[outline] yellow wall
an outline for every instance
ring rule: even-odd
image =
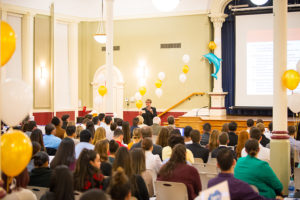
[[[147,92],[144,99],[149,98],[153,99],[153,104],[159,109],[165,109],[176,103],[183,98],[194,92],[207,92],[211,91],[211,67],[208,63],[201,59],[201,56],[209,52],[207,45],[212,38],[212,27],[207,15],[194,15],[190,16],[182,16],[144,19],[122,20],[114,22],[114,45],[120,46],[120,51],[114,51],[114,63],[120,70],[123,74],[125,83],[124,96],[129,98],[133,96],[138,90],[136,70],[141,59],[145,60],[149,69],[149,76],[147,82]],[[95,41],[92,36],[97,30],[97,23],[93,22],[81,22],[79,26],[79,98],[82,102],[82,106],[92,107],[92,87],[90,84],[93,80],[94,74],[98,67],[105,63],[105,52],[100,51],[102,46]],[[177,110],[188,110],[209,105],[209,98],[207,95],[203,97],[194,97],[177,108]],[[189,54],[191,58],[189,65],[190,71],[187,75],[187,80],[184,84],[179,82],[179,75],[184,64],[181,57],[185,54]],[[160,70],[166,72],[166,78],[162,85],[163,95],[160,99],[155,95],[155,88],[154,83]],[[181,43],[181,49],[160,49],[160,43]],[[124,109],[136,108],[134,103],[128,106],[124,103]]]

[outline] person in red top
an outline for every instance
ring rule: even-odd
[[[171,157],[169,161],[164,165],[161,168],[158,175],[157,180],[161,181],[180,182],[185,184],[187,188],[189,200],[192,200],[197,197],[202,188],[200,178],[198,171],[194,167],[187,165],[186,160],[186,149],[185,145],[181,144],[178,144],[173,148]]]
[[[122,144],[124,136],[124,134],[122,130],[118,128],[114,131],[114,135],[113,140],[115,140],[119,145],[119,147],[124,147],[128,148],[128,147]]]

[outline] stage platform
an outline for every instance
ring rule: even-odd
[[[202,128],[203,124],[208,123],[210,123],[212,127],[212,130],[217,129],[217,130],[221,130],[224,123],[231,123],[229,122],[234,121],[238,124],[238,128],[237,131],[246,130],[247,128],[246,121],[251,118],[252,119],[256,122],[257,119],[262,119],[264,122],[265,127],[268,127],[268,124],[272,121],[272,117],[256,116],[232,116],[229,115],[225,116],[213,116],[215,117],[205,116],[189,117],[181,116],[175,119],[175,123],[176,127],[180,127],[182,128],[188,125],[194,128],[194,129],[198,129],[202,134]],[[293,118],[288,118],[288,125],[295,125],[295,122]]]

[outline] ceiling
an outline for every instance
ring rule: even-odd
[[[178,7],[173,11],[168,13],[164,13],[157,10],[152,4],[152,0],[115,0],[114,9],[114,16],[116,19],[120,18],[138,18],[149,17],[170,16],[175,15],[194,14],[207,12],[209,10],[212,0],[181,0]],[[92,19],[100,16],[100,10],[101,0],[6,0],[2,0],[3,3],[23,7],[30,8],[47,11],[50,7],[50,4],[54,1],[55,13],[66,15],[74,16],[82,18],[88,18]]]

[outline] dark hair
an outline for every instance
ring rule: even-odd
[[[95,131],[94,124],[92,121],[88,121],[86,125],[86,129],[90,131],[91,133],[91,137],[94,138]]]
[[[168,146],[168,139],[170,135],[170,133],[168,129],[169,128],[163,127],[162,127],[159,132],[156,142],[157,145],[160,145],[163,149],[163,147]]]
[[[117,118],[116,122],[118,126],[122,126],[123,124],[123,120],[119,118]]]
[[[107,200],[107,198],[105,192],[99,189],[91,189],[87,191],[82,194],[79,200]]]
[[[258,140],[260,140],[261,136],[262,135],[260,130],[258,128],[254,127],[250,129],[250,138]]]
[[[52,131],[55,130],[55,126],[52,124],[47,124],[45,127],[45,131],[46,135],[51,135]]]
[[[124,200],[126,196],[130,193],[131,189],[131,184],[122,167],[120,167],[116,169],[111,178],[111,179],[107,192],[111,196],[112,200]]]
[[[268,124],[268,128],[270,132],[271,131],[272,133],[273,129],[273,122],[271,122]]]
[[[88,114],[86,114],[84,118],[87,119],[92,120],[93,116],[94,115]]]
[[[251,127],[254,126],[254,120],[252,119],[248,119],[247,122],[247,127]]]
[[[66,114],[62,116],[61,119],[63,122],[67,121],[68,118],[69,120],[70,115]]]
[[[296,131],[296,127],[294,126],[288,126],[288,135],[293,136],[294,135]]]
[[[94,181],[93,177],[95,173],[100,173],[99,170],[90,164],[90,161],[94,161],[96,159],[97,155],[97,154],[95,151],[86,149],[83,149],[79,156],[79,157],[76,163],[76,167],[74,173],[74,189],[79,191],[83,191],[84,189],[85,183],[87,180],[91,182],[93,188],[95,184]]]
[[[173,148],[172,153],[170,159],[166,164],[162,166],[159,172],[159,175],[163,177],[169,177],[171,176],[173,171],[176,167],[177,164],[182,163],[186,163],[186,148],[184,144],[178,144]]]
[[[201,138],[201,136],[199,130],[192,130],[190,136],[191,134],[191,138],[193,142],[194,143],[199,143]]]
[[[44,144],[42,131],[40,129],[37,129],[33,130],[30,136],[31,141],[34,142],[34,141],[39,143],[43,151],[44,149],[45,151],[45,147]]]
[[[114,140],[110,140],[109,145],[109,150],[110,154],[115,154],[117,151],[119,147],[119,144]]]
[[[98,116],[99,120],[101,121],[105,118],[105,114],[104,113],[100,113]]]
[[[37,125],[35,121],[30,121],[28,122],[27,131],[32,131],[36,126],[37,128]]]
[[[203,124],[203,130],[206,132],[210,132],[211,130],[211,124],[210,123],[207,123]]]
[[[60,119],[58,117],[54,116],[51,121],[52,124],[56,126],[59,126],[60,122]]]
[[[249,139],[246,143],[245,145],[245,149],[249,156],[250,155],[252,157],[256,156],[259,150],[259,145],[258,140],[254,139]]]
[[[146,171],[145,154],[141,148],[135,148],[130,151],[131,160],[135,161],[133,162],[132,163],[132,168],[134,173],[140,175],[142,175],[143,172]]]
[[[112,167],[113,171],[116,171],[118,167],[122,167],[124,169],[125,173],[128,177],[130,177],[134,174],[133,173],[131,166],[131,162],[132,162],[127,148],[125,147],[120,147],[115,156],[115,159]]]
[[[75,144],[73,140],[69,138],[64,138],[61,142],[56,153],[54,158],[53,159],[50,164],[50,168],[54,169],[56,166],[61,165],[65,165],[69,167],[71,164],[75,162]]]
[[[146,127],[142,127],[141,130],[142,138],[144,138],[148,137],[152,138],[153,132],[152,128],[148,126],[144,126]]]
[[[101,140],[96,143],[94,149],[99,155],[100,157],[100,161],[102,162],[106,162],[108,159],[108,147],[107,147],[109,143],[110,142],[106,139],[102,140]]]
[[[33,157],[34,161],[34,165],[35,167],[39,167],[39,168],[43,166],[48,160],[49,163],[49,157],[47,153],[43,151],[40,151],[36,153]]]
[[[179,129],[176,128],[174,129],[171,131],[170,130],[170,135],[177,135],[181,136],[181,133]]]
[[[69,136],[72,136],[76,131],[76,126],[72,125],[68,126],[67,126],[66,130],[66,134]]]
[[[139,118],[135,117],[134,119],[133,117],[132,125],[134,126],[138,126]]]
[[[229,127],[228,129],[229,124],[228,123],[224,123],[222,126],[221,132],[225,132],[228,133],[229,131]]]
[[[92,121],[94,125],[97,125],[99,121],[99,117],[98,116],[94,116],[96,117],[93,117]]]
[[[105,116],[105,122],[107,125],[110,124],[111,120],[112,122],[112,117],[110,116]]]
[[[117,123],[114,122],[110,124],[110,129],[111,131],[115,131],[117,128]]]
[[[219,137],[219,144],[222,145],[227,145],[227,141],[229,140],[229,137],[227,133],[225,132],[224,132],[220,134]]]
[[[32,144],[33,151],[32,152],[32,157],[38,152],[41,150],[41,146],[40,143],[39,143],[35,141],[33,141]]]
[[[84,124],[88,124],[86,123],[90,121],[90,119],[86,118],[85,118],[82,123]]]
[[[141,146],[144,151],[149,151],[153,145],[153,143],[151,138],[143,138]]]
[[[118,137],[125,134],[123,132],[121,129],[117,128],[114,132],[114,137]]]
[[[184,144],[184,138],[182,136],[176,135],[171,135],[168,140],[169,147],[170,146],[173,150],[173,147],[177,144]]]
[[[59,165],[61,166],[57,166],[52,172],[51,178],[50,181],[50,192],[53,192],[55,195],[55,200],[74,200],[74,194],[73,181],[73,177],[71,172],[68,167],[64,165]]]
[[[83,122],[84,118],[82,117],[77,117],[77,124],[81,124]]]
[[[191,135],[190,134],[193,129],[191,126],[186,126],[184,129],[184,136],[186,137],[190,137]]]
[[[128,121],[123,121],[122,126],[122,130],[124,134],[123,142],[126,144],[129,144],[131,140],[130,125]]]
[[[256,123],[263,123],[263,120],[261,119],[257,119]]]
[[[80,132],[80,142],[90,142],[91,136],[91,132],[88,130],[84,130]]]
[[[217,154],[217,161],[222,171],[227,171],[232,167],[234,158],[233,155],[232,151],[229,149],[227,148],[223,148],[219,150]]]
[[[171,116],[168,116],[167,120],[168,124],[173,125],[174,125],[175,121],[174,116],[170,115]]]
[[[233,121],[234,122],[230,122],[228,126],[230,132],[231,131],[236,131],[237,129],[237,123]]]

